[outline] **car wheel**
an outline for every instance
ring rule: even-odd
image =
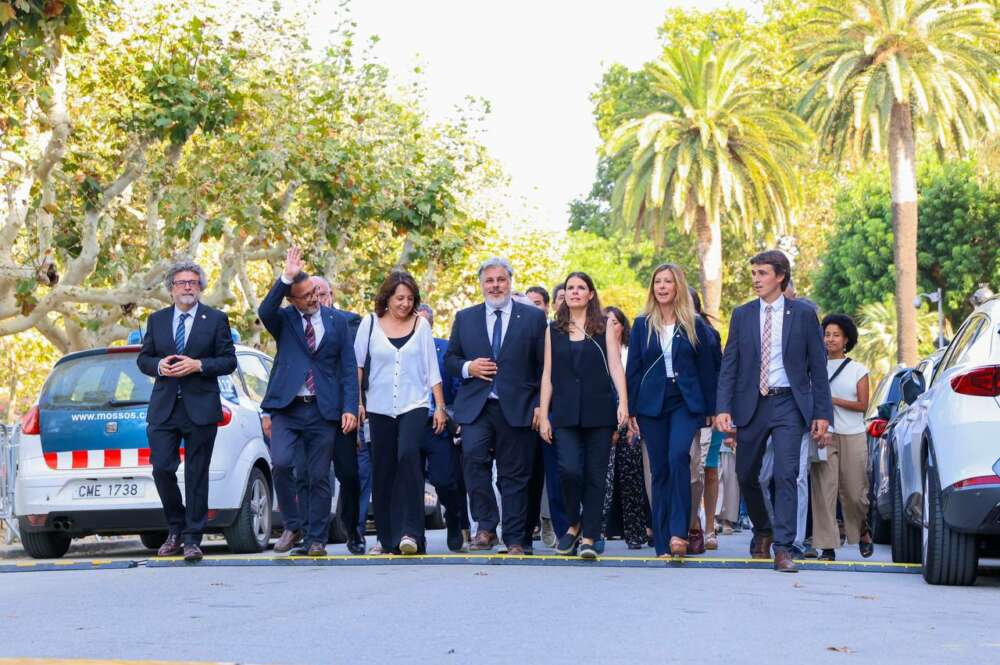
[[[935,468],[925,465],[923,476],[923,498],[922,561],[924,578],[929,584],[954,585],[970,585],[975,582],[978,565],[978,556],[976,550],[976,539],[974,535],[960,533],[951,529],[944,521],[942,513],[941,490],[939,480]]]
[[[904,510],[901,483],[898,472],[893,474],[892,485],[892,505],[893,509],[891,523],[892,536],[891,540],[892,560],[898,563],[921,563],[921,531],[912,525]]]
[[[891,539],[890,524],[889,520],[882,519],[877,507],[877,498],[875,494],[875,489],[878,485],[878,477],[877,472],[873,471],[870,478],[869,507],[868,518],[872,539],[875,544],[885,545],[890,543]]]
[[[34,559],[51,559],[60,558],[65,555],[71,544],[72,538],[60,532],[31,532],[26,529],[23,521],[20,525],[20,535],[23,548]]]
[[[168,531],[154,531],[152,532],[145,532],[140,534],[140,539],[144,547],[151,550],[158,550],[165,542],[168,536]]]
[[[272,517],[272,498],[270,486],[263,472],[254,466],[251,471],[241,507],[234,522],[224,529],[224,535],[231,553],[258,553],[264,551],[270,541]]]
[[[431,512],[431,514],[426,516],[425,523],[425,528],[429,530],[435,530],[444,529],[446,526],[441,504],[439,502]]]

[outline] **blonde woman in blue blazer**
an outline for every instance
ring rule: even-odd
[[[652,520],[654,547],[658,556],[686,556],[691,505],[690,478],[690,447],[695,431],[714,415],[717,380],[713,355],[713,336],[708,326],[695,312],[683,270],[675,264],[662,264],[655,269],[651,279],[644,313],[636,318],[631,332],[626,373],[630,422],[633,432],[641,435],[646,444],[652,475]]]

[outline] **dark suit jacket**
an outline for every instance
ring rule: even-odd
[[[671,352],[671,358],[677,385],[689,410],[697,416],[710,416],[715,414],[715,398],[717,387],[719,346],[717,334],[699,317],[696,318],[697,348],[692,345],[687,335],[680,326],[676,327]],[[666,369],[658,336],[649,339],[646,316],[639,316],[634,321],[630,338],[626,374],[629,396],[630,415],[657,417],[662,412],[667,381]]]
[[[447,354],[448,346],[448,340],[440,338],[435,338],[434,341],[438,364],[442,380],[442,388],[446,407],[452,407],[458,390],[461,385],[461,380],[448,372],[445,359]],[[431,401],[432,408],[434,404],[432,396]]]
[[[509,425],[516,427],[527,427],[531,425],[534,408],[538,406],[540,382],[544,361],[544,342],[547,323],[544,314],[536,308],[514,302],[508,327],[497,362],[498,371],[492,382],[471,377],[463,380],[456,396],[454,408],[454,420],[460,424],[470,424],[480,415],[492,390],[497,394],[502,412]],[[457,312],[453,324],[445,362],[448,373],[461,378],[464,362],[491,356],[491,347],[486,328],[486,304],[480,304]]]
[[[179,388],[185,409],[191,421],[197,425],[213,425],[221,420],[222,414],[218,377],[235,372],[237,361],[227,314],[200,302],[182,355],[201,360],[202,372],[179,378],[159,376],[158,365],[163,358],[177,354],[173,326],[174,306],[155,311],[148,319],[147,330],[137,361],[140,372],[156,378],[147,412],[147,422],[154,425],[166,422],[174,408]]]
[[[261,408],[268,413],[288,407],[304,383],[308,370],[312,370],[316,387],[317,405],[325,420],[339,421],[343,412],[356,414],[359,401],[357,371],[351,336],[345,316],[341,312],[321,306],[324,334],[314,354],[310,352],[306,341],[302,317],[293,306],[280,307],[290,289],[279,278],[260,305],[258,313],[263,324],[276,340],[278,348],[273,369]]]
[[[833,412],[830,389],[826,369],[826,353],[822,338],[822,331],[815,312],[809,305],[800,301],[786,299],[782,325],[782,354],[784,366],[795,401],[807,425],[817,419],[824,419],[832,422]],[[739,307],[733,312],[719,379],[717,409],[719,413],[731,413],[735,427],[745,427],[753,416],[760,398],[759,385],[761,355],[760,324],[760,300],[756,299]]]

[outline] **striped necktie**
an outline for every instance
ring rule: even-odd
[[[177,354],[182,354],[184,350],[186,342],[185,335],[186,330],[185,323],[190,314],[186,313],[181,313],[179,317],[175,333],[175,345]]]
[[[305,335],[308,347],[311,353],[315,354],[316,348],[316,341],[315,330],[311,321],[311,317],[304,314],[305,328]],[[316,395],[315,381],[311,367],[307,372],[305,383],[306,389],[311,394]]]
[[[766,396],[769,389],[769,367],[771,355],[772,313],[772,305],[765,305],[765,317],[761,339],[761,358],[760,369],[759,388],[761,395]]]

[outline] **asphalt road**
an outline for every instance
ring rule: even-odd
[[[572,663],[599,662],[664,663],[729,661],[751,663],[792,659],[810,663],[842,663],[862,658],[882,664],[939,662],[1000,663],[1000,637],[996,630],[996,609],[1000,600],[1000,577],[987,575],[971,588],[930,587],[917,574],[810,571],[788,576],[768,571],[712,569],[653,569],[475,565],[371,566],[340,567],[199,567],[12,573],[0,575],[0,656],[220,660],[250,663]],[[747,534],[723,538],[719,556],[744,556]],[[116,540],[112,552],[86,552],[118,559],[149,553]],[[431,551],[442,550],[443,532],[433,533]],[[608,555],[625,554],[622,543],[610,543]],[[330,554],[340,554],[344,546],[330,546]]]

